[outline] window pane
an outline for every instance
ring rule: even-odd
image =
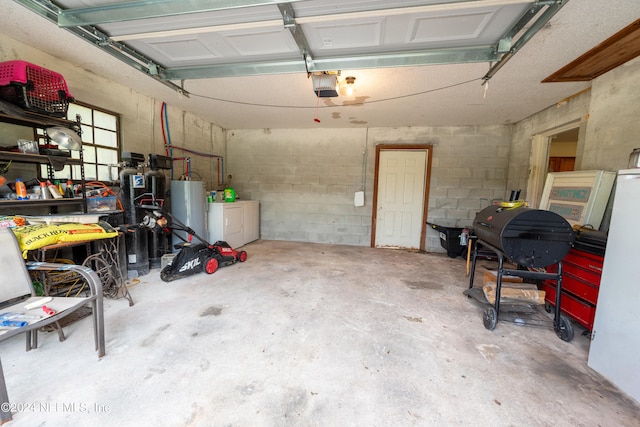
[[[70,103],[67,114],[67,118],[72,121],[76,121],[76,114],[79,114],[81,117],[81,123],[91,125],[92,123],[92,118],[91,109],[74,103]]]
[[[117,151],[109,149],[101,148],[97,148],[97,153],[98,163],[107,165],[114,164],[118,164]]]
[[[113,181],[117,181],[119,178],[119,169],[117,166],[109,165],[98,165],[98,173],[102,176],[101,180]]]
[[[83,147],[83,154],[84,162],[85,164],[90,163],[96,163],[95,149],[93,146],[85,145]]]
[[[80,180],[82,176],[81,173],[81,167],[78,165],[73,165],[72,168],[72,172],[73,174],[72,179],[76,180]]]
[[[54,174],[54,179],[59,179],[57,180],[65,181],[69,178],[71,173],[70,166],[66,165],[61,171],[55,171]]]
[[[44,129],[37,128],[36,131],[37,141],[39,145],[42,144],[46,144],[47,142],[44,132]]]
[[[98,168],[98,180],[103,181],[109,181],[113,179],[111,176],[111,168],[107,166],[99,165]]]
[[[68,165],[63,167],[63,169],[59,171],[54,171],[53,179],[57,179],[66,181],[70,177],[71,171],[71,167]],[[47,165],[40,165],[40,178],[43,180],[49,180]]]
[[[85,168],[84,166],[85,172],[85,179],[88,181],[96,180],[97,179],[96,166],[95,164],[86,164],[85,162]]]
[[[113,115],[109,114],[99,111],[94,111],[94,126],[114,131],[116,130],[116,119]]]
[[[70,170],[70,166],[68,165],[64,167],[63,168],[63,169],[59,171],[54,171],[53,179],[63,179],[66,181],[67,178],[69,178],[71,172]],[[48,173],[48,169],[46,165],[40,165],[40,178],[44,180],[48,180],[49,178]]]
[[[81,137],[82,141],[88,143],[94,143],[93,128],[89,126],[81,125]]]
[[[95,139],[94,143],[100,145],[111,147],[117,147],[117,143],[116,132],[108,131],[96,128],[94,129],[95,135]]]

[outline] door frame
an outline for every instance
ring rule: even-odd
[[[580,128],[580,119],[569,122],[557,127],[533,135],[531,146],[529,161],[529,169],[526,198],[530,207],[535,208],[539,207],[548,169],[550,138],[554,135],[575,128]],[[581,133],[579,130],[579,138]]]
[[[404,145],[398,144],[380,144],[376,146],[375,164],[372,214],[371,233],[371,240],[370,247],[375,248],[378,197],[379,169],[380,155],[381,151],[426,151],[425,180],[423,202],[423,214],[420,241],[420,251],[425,251],[426,232],[427,230],[426,224],[428,209],[432,157],[433,145],[429,144],[408,144]]]

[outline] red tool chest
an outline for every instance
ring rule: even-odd
[[[589,330],[592,330],[596,308],[604,257],[603,255],[589,253],[573,247],[563,260],[562,291],[561,310]],[[545,300],[547,304],[555,305],[556,286],[554,281],[546,281],[542,284],[542,288],[546,293]],[[554,272],[555,265],[549,268],[550,272]]]

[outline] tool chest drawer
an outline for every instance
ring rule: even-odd
[[[598,296],[599,288],[574,276],[571,273],[563,272],[562,286],[563,292],[570,293],[583,299],[591,304],[596,305]]]
[[[568,273],[577,278],[593,286],[599,287],[603,265],[603,257],[574,249],[571,249],[563,261],[564,273]]]
[[[563,260],[562,291],[561,310],[575,319],[586,328],[592,330],[597,301],[604,257],[577,249],[573,247]],[[555,306],[555,298],[556,288],[553,282],[545,281],[542,287],[546,292],[545,302]],[[549,272],[557,272],[556,264],[549,268]]]
[[[580,299],[565,291],[564,286],[564,277],[563,280],[563,289],[561,301],[561,311],[575,319],[583,326],[589,330],[593,330],[593,324],[595,316],[596,306]],[[555,306],[556,291],[556,287],[554,283],[546,281],[542,284],[542,288],[545,292],[545,301]]]

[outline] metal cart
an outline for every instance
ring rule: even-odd
[[[503,276],[507,275],[519,277],[524,279],[543,280],[550,280],[555,281],[557,289],[562,290],[562,261],[557,262],[557,273],[524,270],[504,268],[505,257],[504,252],[479,239],[474,246],[472,257],[472,264],[468,289],[464,291],[465,295],[478,301],[486,306],[483,312],[483,323],[486,329],[491,330],[495,329],[498,319],[511,321],[517,324],[536,326],[547,326],[550,322],[549,318],[541,312],[541,308],[536,304],[523,301],[507,301],[501,302],[501,295]],[[487,255],[484,251],[489,251],[497,257],[498,263],[495,301],[492,305],[487,299],[482,288],[474,287],[474,278],[478,257]],[[573,339],[574,333],[572,325],[569,319],[561,314],[561,292],[556,292],[554,317],[552,324],[556,335],[564,341],[569,342]]]
[[[548,323],[550,319],[541,310],[538,304],[521,301],[500,301],[504,275],[509,275],[525,279],[555,281],[557,289],[553,328],[559,338],[567,342],[572,340],[574,333],[570,320],[561,314],[562,260],[570,249],[575,237],[573,230],[566,220],[553,212],[523,207],[509,208],[502,206],[490,206],[479,212],[474,220],[474,234],[478,237],[473,249],[469,286],[464,294],[486,305],[483,315],[483,325],[490,330],[494,330],[499,319],[516,321],[516,323],[536,326]],[[498,263],[495,298],[494,304],[490,304],[481,288],[473,288],[477,257],[491,254],[497,257]],[[505,259],[513,262],[518,268],[505,268]],[[554,272],[549,272],[544,268],[554,264],[558,266]]]

